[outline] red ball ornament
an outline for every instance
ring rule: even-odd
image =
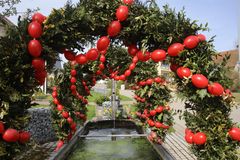
[[[208,92],[212,95],[217,96],[221,96],[223,94],[224,90],[224,89],[221,84],[220,84],[216,82],[213,83],[209,85],[208,86]]]
[[[31,40],[28,44],[28,50],[31,56],[32,55],[34,57],[39,57],[41,54],[42,50],[42,46],[38,40]]]
[[[89,60],[93,61],[97,60],[99,53],[98,55],[98,50],[96,49],[90,49],[86,54],[86,58]]]
[[[76,60],[72,60],[74,61],[70,61],[72,62],[70,63],[73,68],[76,64],[77,66],[77,64]]]
[[[146,82],[147,85],[152,85],[153,81],[153,79],[148,79]]]
[[[196,133],[193,137],[193,142],[198,145],[202,145],[206,143],[207,138],[205,134],[201,132]]]
[[[102,50],[104,51],[100,51],[100,54],[105,55],[107,52],[107,50]]]
[[[57,91],[53,91],[52,94],[52,95],[53,98],[57,98],[58,94],[57,95]]]
[[[99,67],[100,70],[104,70],[105,68],[104,64],[102,62],[101,64],[100,62]]]
[[[64,146],[64,141],[63,140],[59,140],[57,143],[57,145],[55,151],[58,151],[61,147],[62,149],[63,144]]]
[[[176,72],[179,66],[176,64],[171,64],[170,67],[171,71]]]
[[[58,106],[57,104],[57,109],[58,111],[62,111],[64,107],[63,106],[59,104]]]
[[[157,77],[153,80],[157,83],[160,83],[162,81],[160,77]]]
[[[184,49],[184,46],[180,43],[175,43],[171,45],[170,46],[167,51],[169,56],[170,56],[174,57],[179,55]]]
[[[155,116],[157,112],[155,111],[157,110],[151,110],[150,113],[151,116]]]
[[[197,47],[197,46],[199,42],[199,38],[196,36],[191,35],[191,36],[186,37],[184,41],[184,44],[185,48],[192,49],[196,47]]]
[[[131,70],[129,69],[125,71],[124,75],[127,77],[131,75]]]
[[[4,141],[9,142],[17,142],[19,139],[19,132],[15,129],[9,128],[3,133],[2,137]]]
[[[83,65],[87,63],[88,61],[85,55],[81,54],[80,54],[75,57],[77,58],[75,58],[77,63]]]
[[[197,36],[200,42],[201,41],[206,41],[206,39],[205,35],[202,34],[198,34]]]
[[[70,80],[72,84],[76,83],[76,78],[75,77],[71,77],[71,80]]]
[[[138,58],[137,56],[134,56],[132,60],[132,63],[137,63],[139,59]]]
[[[101,75],[102,73],[102,71],[101,70],[97,70],[96,73],[97,75]]]
[[[116,81],[120,80],[120,77],[119,76],[115,76],[114,78]]]
[[[138,60],[145,62],[149,60],[150,58],[150,52],[146,51],[145,52],[144,54],[142,51],[138,51],[137,54]]]
[[[107,31],[107,32],[110,37],[114,37],[118,35],[120,33],[121,29],[121,25],[119,21],[112,21],[109,25]]]
[[[37,71],[41,71],[45,69],[45,61],[41,58],[34,58],[32,61],[32,67]]]
[[[101,55],[100,58],[100,62],[104,63],[106,60],[105,56],[103,55]]]
[[[147,121],[147,122],[151,128],[152,127],[156,125],[155,124],[154,121],[150,119],[150,120]]]
[[[97,42],[97,47],[98,51],[103,51],[107,50],[108,47],[110,43],[110,39],[106,36],[104,36],[100,38]]]
[[[5,130],[4,124],[1,120],[0,122],[0,134],[3,134]]]
[[[166,59],[166,52],[164,50],[158,49],[154,51],[153,51],[151,55],[151,59],[155,62],[157,62],[162,61]]]
[[[119,80],[125,81],[126,80],[126,76],[125,75],[121,75],[119,78]]]
[[[124,3],[130,5],[132,5],[134,1],[135,0],[123,0]]]
[[[53,91],[57,91],[57,87],[55,86],[53,87],[52,88]]]
[[[146,82],[144,81],[140,81],[139,84],[141,86],[145,86],[146,84]]]
[[[134,70],[136,66],[136,64],[135,63],[131,63],[129,67],[129,70]]]
[[[19,137],[19,142],[23,144],[29,141],[30,139],[30,133],[26,131],[22,131],[24,132],[20,132]]]
[[[131,44],[133,45],[129,45],[128,48],[128,52],[131,56],[135,56],[139,50],[138,49],[136,46],[137,45]]]
[[[190,129],[186,128],[185,130],[185,134],[192,133],[192,131]]]
[[[78,125],[74,122],[73,122],[70,127],[72,130],[75,130],[77,126]]]
[[[58,99],[56,98],[54,98],[53,101],[54,104],[58,105],[59,103]]]
[[[162,127],[162,123],[158,122],[155,122],[155,127],[157,128],[161,128]]]
[[[67,60],[72,61],[76,60],[75,59],[75,56],[71,51],[65,50],[64,51],[64,56]]]
[[[62,114],[63,118],[67,119],[69,117],[69,113],[65,111],[63,111]]]
[[[177,74],[179,78],[183,79],[185,76],[187,78],[191,76],[191,74],[192,74],[190,69],[185,67],[179,67],[177,70]]]
[[[36,21],[41,24],[43,23],[46,18],[45,16],[40,13],[35,13],[32,17],[32,21]]]
[[[35,71],[35,74],[34,75],[36,80],[41,81],[45,81],[45,79],[47,76],[47,71],[46,70],[42,70],[40,71]]]
[[[192,76],[192,83],[195,87],[200,88],[206,88],[208,85],[208,80],[204,75],[200,74],[196,74]]]
[[[72,69],[71,72],[71,76],[76,76],[77,72],[75,69]]]
[[[186,134],[185,137],[186,142],[190,144],[193,144],[193,140],[194,134],[191,132],[190,132]]]
[[[232,139],[240,142],[240,128],[239,128],[234,127],[230,129],[228,133],[229,135]]]
[[[116,12],[116,16],[119,21],[125,21],[127,19],[129,11],[127,6],[122,5],[120,6],[119,6]]]
[[[33,38],[39,38],[42,34],[42,28],[41,24],[36,21],[31,22],[28,26],[28,31],[29,35]]]
[[[213,95],[216,96],[220,96],[224,93],[224,89],[221,84],[220,84],[216,82],[214,83],[213,83],[209,85],[208,86],[208,92]]]
[[[67,120],[68,123],[71,124],[73,123],[73,119],[70,117],[68,117]]]
[[[37,79],[38,84],[42,86],[43,84],[44,86],[45,81],[45,77],[43,78],[39,78],[35,77],[36,81]]]
[[[156,108],[156,112],[159,113],[163,112],[164,108],[163,106],[159,106]]]

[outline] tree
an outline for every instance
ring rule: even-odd
[[[20,3],[22,1],[20,0],[2,0],[4,1],[0,1],[0,5],[2,8],[2,13],[0,13],[4,16],[9,16],[17,14],[17,10],[15,6],[15,5]]]

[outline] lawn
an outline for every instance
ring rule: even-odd
[[[91,92],[91,96],[88,96],[88,101],[91,102],[96,102],[96,100],[103,96],[104,96],[104,94],[92,91]]]
[[[123,101],[132,101],[134,100],[126,96],[122,95],[120,95],[120,100]]]
[[[91,95],[93,96],[88,96],[88,101],[91,102],[96,102],[96,100],[100,98],[102,96],[104,96],[104,94],[93,91],[91,91]],[[134,100],[126,96],[122,95],[120,95],[120,100],[123,101],[131,101]],[[107,96],[109,96],[108,94]]]
[[[52,98],[53,97],[49,94],[45,94],[41,92],[36,92],[33,97],[34,99],[39,100],[51,100]]]
[[[35,106],[30,107],[33,108],[50,108],[50,106],[49,105],[45,105],[39,104]]]
[[[96,116],[96,106],[94,105],[88,105],[87,108],[88,109],[87,116],[88,120],[90,120],[94,117]]]

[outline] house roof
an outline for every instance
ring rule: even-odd
[[[239,61],[239,50],[237,49],[233,50],[232,50],[220,52],[219,53],[216,59],[215,58],[215,62],[220,63],[222,62],[224,56],[229,55],[230,55],[230,59],[228,60],[227,65],[228,67],[232,67],[234,68]]]
[[[0,14],[0,23],[11,25],[15,26],[15,24],[9,20],[9,19],[4,16]]]

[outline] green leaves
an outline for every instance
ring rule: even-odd
[[[200,89],[196,91],[196,92],[201,99],[202,99],[206,96],[208,95],[207,90],[208,89]]]
[[[0,119],[3,119],[6,114],[7,116],[9,108],[9,103],[7,102],[2,101],[0,105]]]

